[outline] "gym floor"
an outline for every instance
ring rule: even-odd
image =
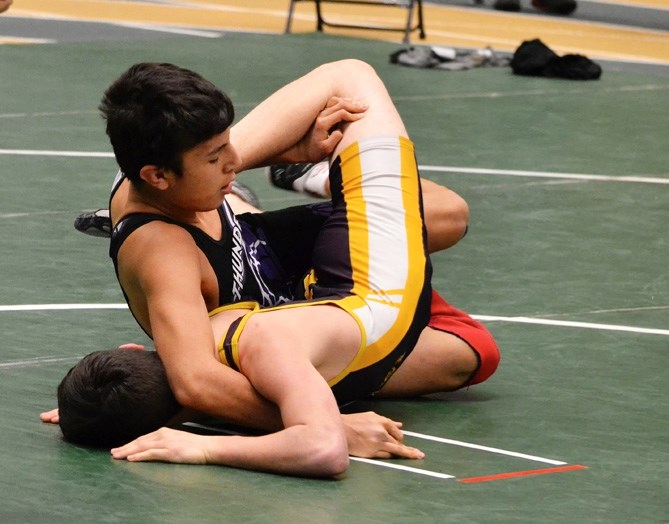
[[[559,53],[580,52],[603,65],[601,80],[584,82],[514,76],[507,66],[456,72],[420,70],[389,64],[388,56],[401,47],[401,34],[329,29],[316,34],[312,2],[299,3],[292,34],[284,34],[288,1],[115,2],[98,0],[18,0],[0,19],[0,170],[4,188],[0,194],[0,329],[1,452],[0,523],[69,522],[301,522],[669,523],[669,424],[666,403],[669,336],[669,173],[667,163],[669,88],[669,8],[664,0],[579,1],[578,11],[568,18],[544,15],[523,2],[523,12],[511,15],[458,0],[425,4],[427,40],[412,43],[513,51],[523,40],[538,37]],[[487,323],[503,351],[500,369],[488,382],[462,391],[412,400],[358,402],[354,409],[371,409],[404,422],[408,442],[427,453],[423,461],[353,461],[348,472],[337,480],[305,480],[220,467],[116,462],[106,453],[64,444],[58,427],[40,423],[38,413],[55,406],[55,388],[68,369],[88,352],[132,341],[149,344],[124,306],[104,240],[81,235],[71,225],[78,212],[104,207],[116,166],[96,108],[103,91],[127,66],[139,61],[168,61],[196,70],[227,91],[241,116],[272,91],[324,61],[356,56],[372,64],[386,82],[415,143],[422,175],[453,188],[469,202],[472,220],[468,236],[454,248],[434,256],[434,285],[449,301]],[[251,171],[240,178],[257,192],[264,208],[273,209],[308,200],[270,187],[261,171]],[[402,20],[403,10],[348,12],[349,6],[328,6],[333,18]]]

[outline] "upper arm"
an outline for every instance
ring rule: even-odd
[[[165,367],[170,385],[177,399],[183,406],[240,424],[263,429],[276,429],[280,424],[276,408],[262,398],[243,375],[221,364],[215,357],[215,341],[205,301],[202,294],[203,272],[200,253],[189,234],[179,227],[163,223],[152,223],[144,226],[129,236],[119,252],[119,276],[139,321],[149,327],[158,353]]]
[[[266,345],[267,351],[258,351],[244,360],[241,370],[250,380],[259,393],[277,405],[280,411],[284,427],[290,427],[300,425],[319,428],[319,431],[329,432],[340,429],[342,422],[338,408],[330,387],[314,367],[305,359],[299,357],[299,353],[287,351],[273,351]]]
[[[138,320],[146,327],[152,336],[157,350],[165,366],[171,385],[178,387],[189,372],[202,363],[214,360],[214,340],[202,291],[202,274],[198,250],[189,234],[181,228],[160,222],[153,222],[142,227],[129,236],[119,252],[119,275]]]
[[[329,305],[312,305],[293,308],[286,308],[253,314],[245,326],[239,341],[240,368],[260,393],[277,404],[281,410],[284,423],[288,425],[318,420],[322,423],[338,412],[335,400],[327,381],[341,372],[355,357],[360,347],[361,335],[357,324],[350,315],[338,307]]]

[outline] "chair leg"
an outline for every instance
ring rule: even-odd
[[[421,39],[425,39],[426,35],[424,28],[424,22],[422,4],[422,0],[407,0],[397,5],[402,6],[406,5],[408,10],[406,26],[404,28],[382,27],[367,27],[359,25],[353,25],[329,23],[324,20],[322,12],[321,2],[331,1],[333,3],[369,4],[376,3],[380,5],[387,3],[382,1],[376,2],[367,2],[351,0],[342,0],[339,2],[336,0],[309,0],[314,2],[315,6],[317,19],[316,30],[322,33],[326,25],[334,27],[346,27],[366,29],[377,29],[395,31],[400,31],[404,32],[403,43],[409,45],[411,33],[418,28]],[[302,0],[291,0],[289,5],[288,16],[285,28],[285,33],[290,33],[291,31],[295,8],[295,3]],[[413,26],[414,16],[414,8],[416,8],[418,21],[416,27]]]
[[[410,0],[407,9],[408,9],[407,20],[404,34],[403,43],[410,44],[410,36],[412,31],[413,19],[414,4],[414,0]]]
[[[417,0],[418,16],[418,21],[419,35],[420,39],[425,39],[426,37],[426,33],[424,29],[424,20],[423,15],[422,0]]]
[[[294,14],[294,10],[295,6],[294,5],[296,0],[291,0],[289,5],[289,9],[284,33],[285,32],[287,34],[291,32],[292,20]]]
[[[316,9],[317,21],[317,31],[322,32],[324,23],[322,16],[320,0],[315,0]]]

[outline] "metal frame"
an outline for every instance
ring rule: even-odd
[[[419,31],[419,35],[420,39],[424,39],[426,35],[424,28],[424,23],[422,5],[422,0],[291,0],[289,8],[285,32],[290,34],[295,5],[295,3],[305,1],[311,1],[315,3],[317,18],[317,30],[321,32],[325,26],[343,28],[389,31],[396,31],[404,33],[403,42],[407,44],[410,42],[410,36],[412,32]],[[381,26],[371,25],[334,23],[326,21],[322,16],[321,3],[331,3],[386,6],[394,6],[407,9],[407,21],[404,27]],[[414,26],[413,19],[414,8],[416,8],[418,20]]]

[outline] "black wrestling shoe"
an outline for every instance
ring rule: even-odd
[[[108,209],[99,209],[93,212],[85,212],[76,217],[73,225],[76,230],[88,235],[98,237],[111,237],[112,226]],[[231,192],[247,203],[259,209],[259,200],[253,191],[247,186],[236,181],[232,182]]]
[[[329,163],[324,161],[318,163],[296,164],[279,164],[268,167],[266,171],[271,184],[279,188],[296,192],[316,198],[330,198],[328,181],[329,169]]]
[[[99,209],[93,212],[85,212],[76,217],[74,224],[75,229],[87,235],[99,237],[110,237],[112,228],[108,209]]]
[[[299,179],[308,174],[315,164],[278,164],[269,167],[267,170],[271,184],[278,188],[295,191],[294,182]]]

